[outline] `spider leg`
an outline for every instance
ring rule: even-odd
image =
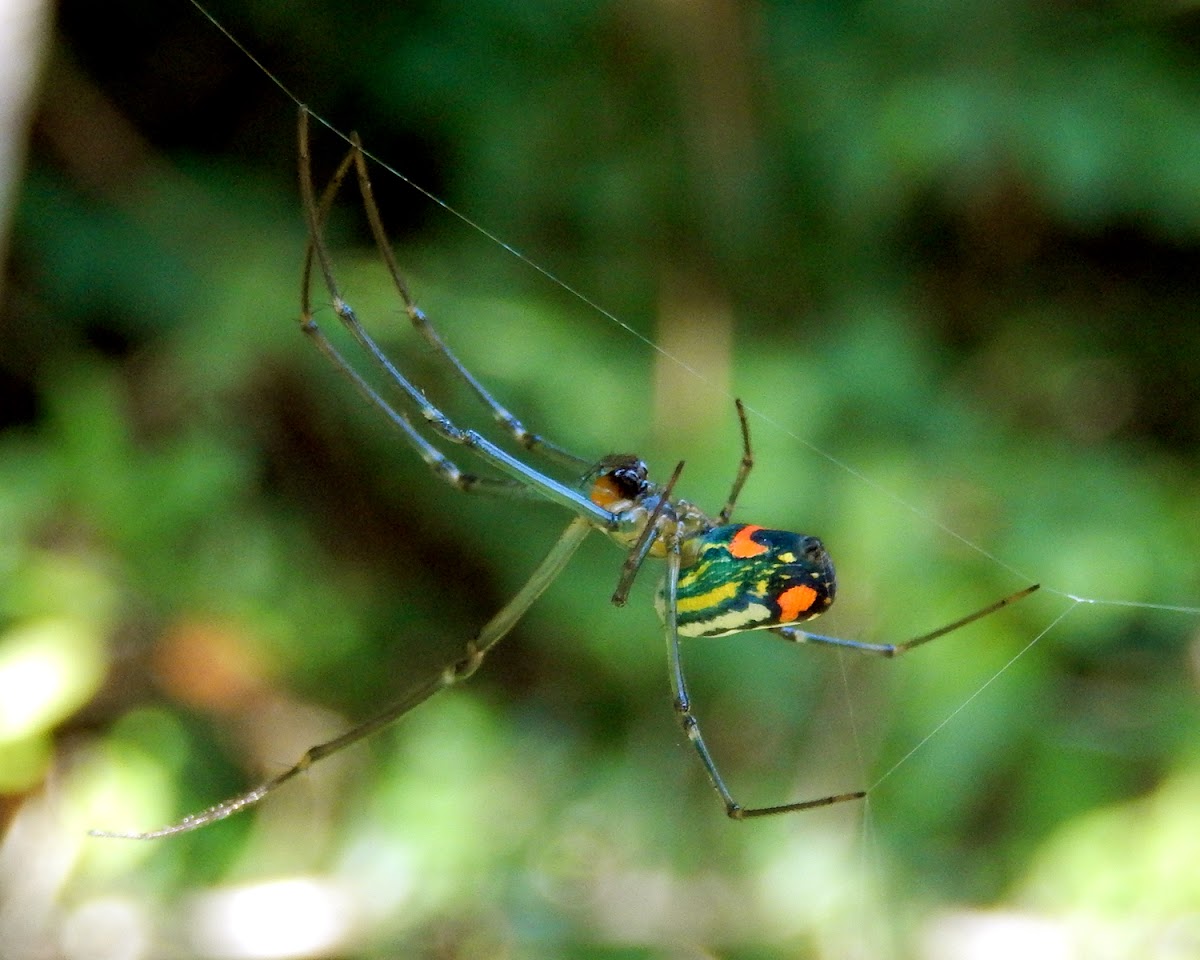
[[[361,143],[356,134],[352,134],[351,152],[356,170],[359,189],[372,233],[381,256],[403,301],[410,320],[416,329],[490,411],[493,418],[501,428],[509,433],[520,448],[539,454],[560,465],[579,471],[586,469],[590,463],[539,435],[528,431],[520,421],[496,400],[493,396],[453,353],[416,303],[398,266],[375,199]],[[306,122],[302,119],[301,137],[306,135]]]
[[[674,709],[684,733],[696,751],[712,785],[724,806],[727,816],[736,820],[765,816],[831,805],[864,797],[866,792],[858,791],[768,807],[747,808],[737,802],[726,785],[704,740],[699,723],[692,710],[682,664],[676,616],[677,587],[681,562],[679,538],[674,535],[668,547],[664,610],[668,653],[668,664],[674,697]]]
[[[346,377],[366,400],[383,414],[392,425],[397,428],[435,475],[459,491],[470,493],[484,493],[498,496],[540,498],[540,494],[530,485],[515,479],[488,477],[464,472],[415,429],[408,417],[394,409],[341,355],[315,323],[310,320],[302,323],[302,330],[342,375]]]
[[[1040,584],[1033,584],[935,630],[899,644],[882,644],[850,640],[807,632],[795,627],[780,627],[771,631],[787,640],[800,643],[813,643],[840,647],[854,650],[858,652],[891,658],[899,656],[914,648],[946,635],[962,627],[974,622],[1026,597],[1039,589]]]
[[[319,234],[312,232],[311,224],[315,222],[319,230],[324,224],[331,206],[353,162],[354,153],[350,150],[344,157],[323,191],[309,222],[310,232],[303,262],[301,290],[302,316],[301,329],[338,371],[348,379],[370,405],[381,411],[391,424],[396,427],[438,477],[460,491],[514,497],[538,497],[529,486],[514,479],[479,476],[461,470],[413,427],[408,417],[394,409],[341,355],[312,319],[310,295],[314,257]]]
[[[300,188],[310,234],[303,274],[301,328],[333,364],[373,406],[380,410],[414,447],[437,475],[461,491],[482,490],[503,495],[526,496],[517,488],[527,488],[533,496],[542,496],[590,520],[603,530],[615,530],[618,519],[574,489],[547,476],[515,458],[473,430],[459,428],[400,372],[359,322],[352,308],[342,297],[321,235],[323,216],[350,165],[344,160],[318,203],[313,186],[307,126],[308,111],[300,109]],[[451,443],[465,447],[516,482],[489,480],[464,473],[419,434],[405,414],[394,409],[357,372],[320,329],[313,318],[310,291],[313,258],[317,264],[336,313],[342,324],[438,436]],[[355,145],[348,157],[361,156],[361,147]],[[446,358],[458,362],[447,350]]]
[[[273,791],[323,759],[371,735],[394,722],[436,694],[469,678],[479,667],[490,650],[511,630],[533,603],[562,571],[592,528],[584,517],[576,517],[515,596],[478,631],[459,658],[375,716],[333,739],[309,748],[293,766],[249,791],[199,813],[191,814],[168,826],[145,832],[88,831],[92,837],[149,840],[192,831],[228,817],[256,804]]]
[[[737,500],[754,464],[747,416],[742,402],[739,397],[735,402],[739,421],[743,447],[742,457],[730,493],[724,506],[718,516],[718,525],[725,525],[730,521]]]
[[[341,299],[332,280],[332,271],[320,237],[320,225],[351,164],[355,167],[359,189],[369,224],[379,252],[405,306],[406,312],[415,328],[489,410],[494,420],[509,433],[519,447],[543,455],[549,460],[578,472],[589,466],[590,462],[527,430],[467,369],[439,335],[415,302],[394,257],[373,192],[361,143],[356,134],[352,136],[352,146],[332,179],[319,208],[312,204],[312,182],[307,109],[302,107],[299,114],[299,140],[301,188],[306,210],[309,214],[311,242],[336,308]],[[351,311],[348,316],[338,309],[339,317],[362,346],[407,395],[427,420],[445,419],[425,399],[422,393],[397,371],[365,332]],[[310,271],[306,265],[304,286],[307,291]]]
[[[615,606],[624,606],[637,574],[653,546],[660,536],[659,525],[660,519],[670,502],[671,494],[684,466],[684,462],[680,460],[667,484],[657,496],[657,501],[638,539],[630,550],[623,564],[616,588],[610,600]]]

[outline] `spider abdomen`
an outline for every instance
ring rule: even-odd
[[[831,606],[837,589],[833,563],[819,538],[750,525],[736,524],[716,527],[693,539],[685,547],[691,561],[681,569],[677,589],[677,633],[686,636],[721,636],[745,631],[790,625],[817,617]],[[664,599],[661,589],[658,598],[660,617],[664,611]]]

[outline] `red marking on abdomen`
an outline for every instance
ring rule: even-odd
[[[730,553],[737,558],[747,558],[760,555],[768,551],[768,547],[751,540],[752,534],[764,528],[754,525],[744,525],[735,535],[730,543]]]
[[[777,599],[781,611],[780,620],[785,623],[794,621],[810,610],[818,594],[814,588],[806,585],[797,585],[782,592]]]

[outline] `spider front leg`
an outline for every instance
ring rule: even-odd
[[[588,462],[538,434],[531,432],[491,394],[454,354],[417,304],[395,259],[374,194],[366,163],[366,155],[357,134],[351,134],[351,147],[317,204],[312,180],[308,109],[301,107],[298,124],[301,192],[310,230],[310,239],[304,270],[304,288],[308,290],[314,254],[340,318],[350,332],[428,421],[442,434],[447,419],[424,398],[424,394],[399,373],[366,332],[348,307],[344,310],[321,234],[321,228],[332,202],[351,166],[355,169],[360,195],[376,247],[413,326],[442,359],[488,410],[495,422],[510,435],[518,446],[572,470],[582,470]]]
[[[599,529],[612,530],[613,516],[574,490],[513,457],[473,430],[460,428],[426,398],[424,393],[397,368],[359,321],[353,308],[342,296],[323,237],[324,222],[333,199],[352,164],[356,168],[372,228],[408,311],[419,314],[397,270],[373,200],[362,151],[357,138],[318,200],[313,181],[307,110],[301,108],[299,119],[299,179],[302,204],[310,233],[302,272],[301,329],[335,367],[373,407],[379,410],[417,451],[437,476],[462,492],[486,492],[500,495],[542,497],[589,518]],[[393,407],[348,361],[321,330],[313,317],[311,295],[314,261],[339,321],[426,426],[444,441],[466,448],[507,476],[503,478],[480,477],[460,471],[457,466],[420,435],[406,413]],[[576,467],[585,462],[521,429],[525,446]],[[440,352],[498,417],[503,411],[442,343]]]

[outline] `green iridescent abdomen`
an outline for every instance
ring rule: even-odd
[[[721,636],[738,632],[796,624],[820,615],[832,604],[836,591],[836,579],[831,559],[818,538],[749,525],[735,524],[715,528],[685,545],[695,559],[681,570],[677,591],[677,623],[680,636]],[[662,616],[664,599],[660,589],[657,605]]]

